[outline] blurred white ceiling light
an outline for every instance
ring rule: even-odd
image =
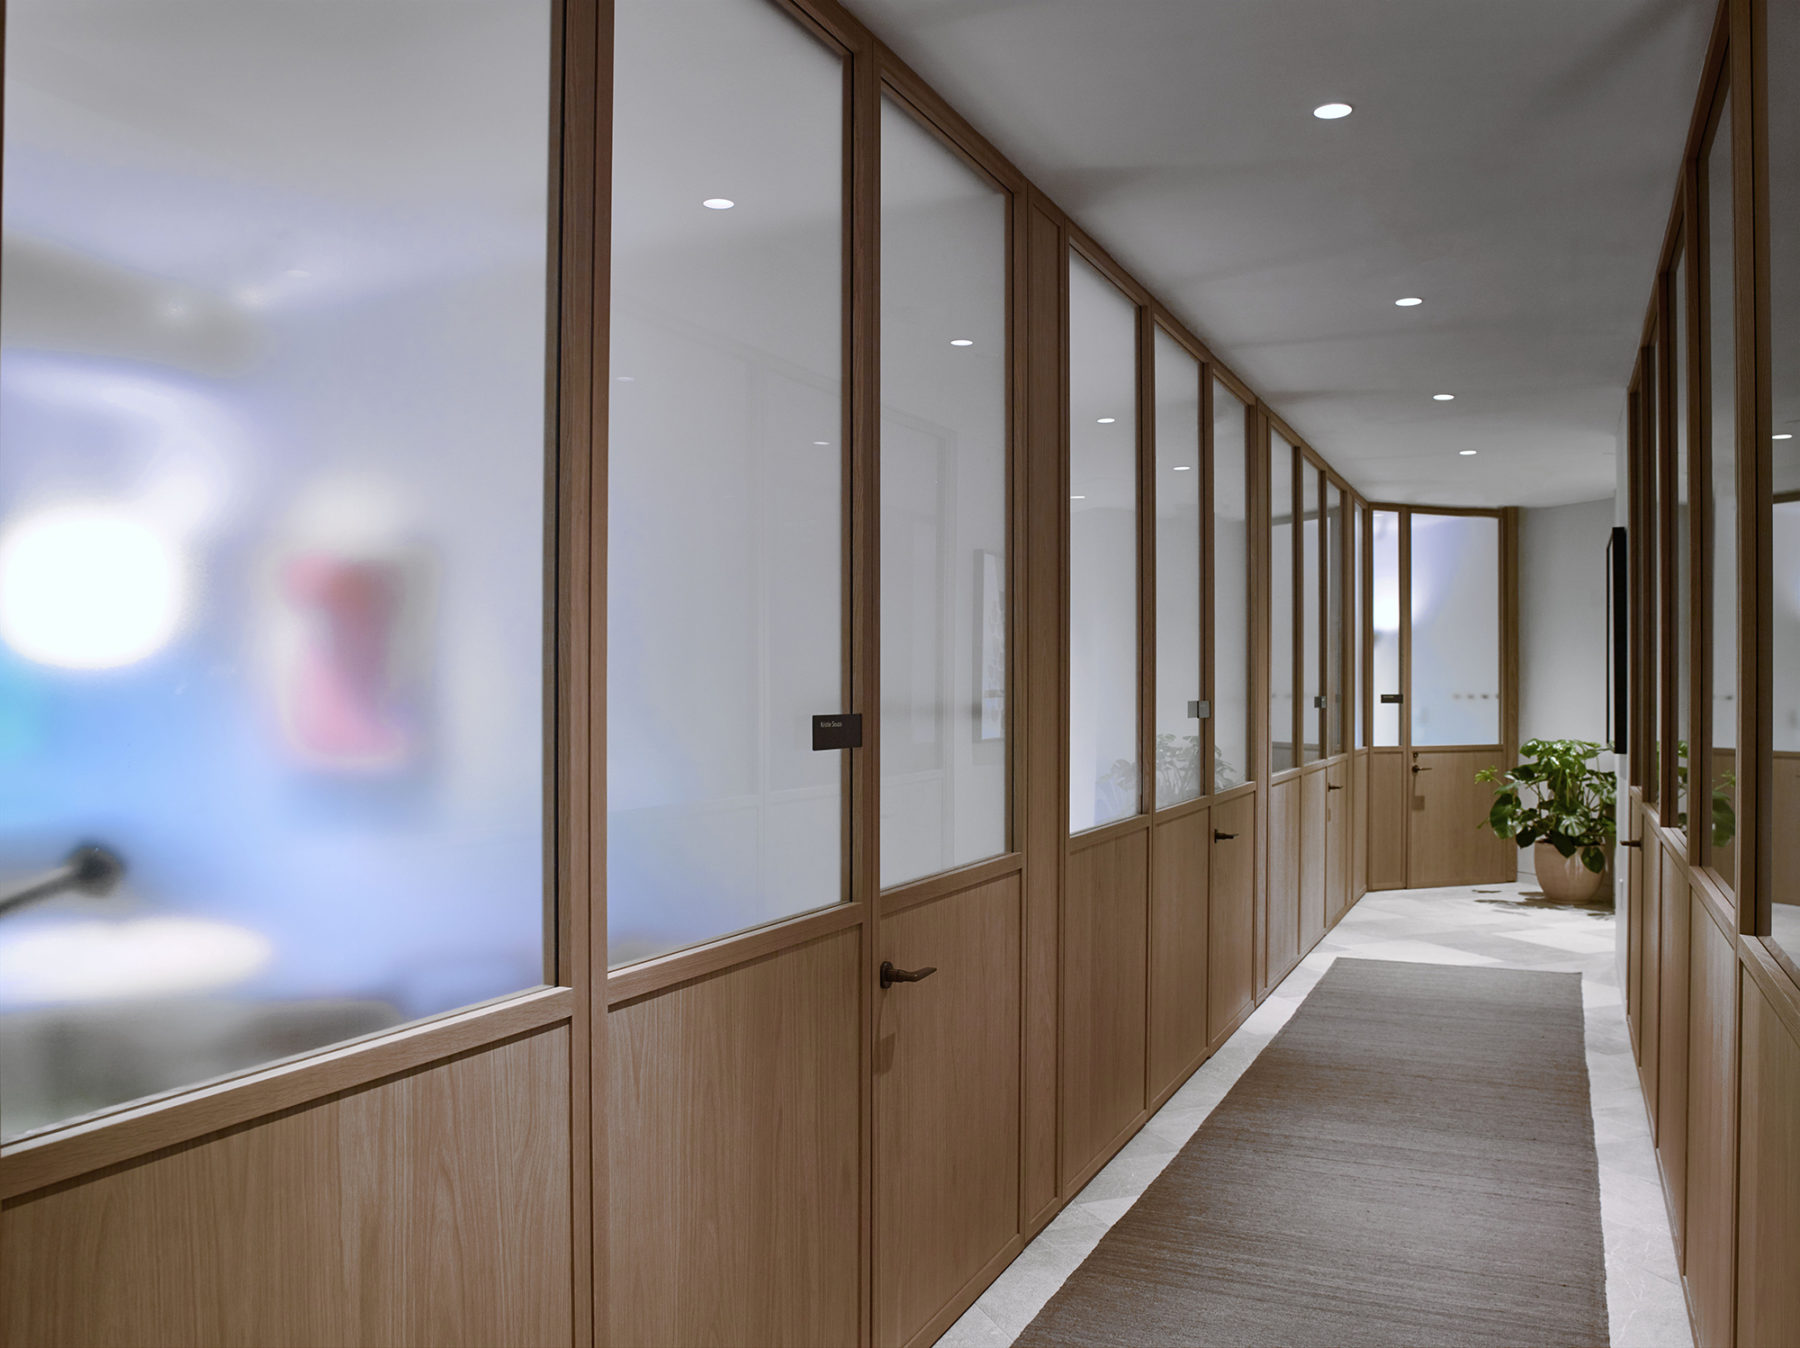
[[[1070,495],[1070,501],[1081,501],[1087,499],[1085,495]]]
[[[1459,455],[1465,457],[1474,456],[1479,452],[1473,449],[1467,449],[1459,451]]]
[[[1781,441],[1793,439],[1792,433],[1777,433],[1772,436],[1772,440]]]
[[[1453,401],[1456,395],[1445,393],[1433,394],[1433,400],[1442,402]]]
[[[1102,417],[1097,419],[1097,424],[1107,425],[1108,424],[1115,424],[1116,418],[1112,417]]]
[[[705,199],[701,204],[707,209],[719,211],[731,209],[735,206],[735,202],[730,199],[719,197]]]
[[[1414,307],[1422,305],[1423,301],[1421,297],[1404,297],[1398,299],[1394,302],[1397,307]]]
[[[950,344],[954,347],[970,347],[974,344],[972,339],[961,338],[951,339]]]
[[[1191,465],[1176,465],[1172,470],[1178,472],[1191,471]]]
[[[1317,118],[1323,120],[1335,120],[1347,117],[1353,112],[1352,106],[1346,103],[1334,102],[1321,105],[1313,109],[1313,115]]]
[[[189,571],[176,543],[137,514],[110,505],[82,504],[46,508],[16,520],[0,539],[0,640],[26,658],[42,664],[77,669],[107,669],[133,664],[163,648],[177,631],[188,603]]]

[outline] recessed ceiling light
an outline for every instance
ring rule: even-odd
[[[1322,104],[1313,110],[1313,115],[1317,118],[1323,120],[1335,120],[1349,116],[1353,110],[1352,106],[1341,102]]]
[[[819,447],[829,447],[830,442],[823,440],[815,440],[812,445]]]
[[[1116,418],[1112,417],[1102,417],[1097,419],[1097,424],[1105,425],[1110,424],[1115,424]]]
[[[1454,401],[1455,395],[1446,393],[1433,394],[1433,399],[1441,402]]]
[[[1394,302],[1397,307],[1415,307],[1420,305],[1424,302],[1421,297],[1404,297],[1398,299]]]
[[[635,377],[627,374],[618,376],[617,377],[617,382],[635,382]]]
[[[1772,436],[1772,440],[1782,441],[1792,439],[1793,435],[1790,433],[1777,433]]]
[[[1070,501],[1079,501],[1087,499],[1085,495],[1070,495]]]
[[[969,347],[973,345],[973,339],[961,338],[951,339],[950,344],[955,347]]]
[[[1191,471],[1191,465],[1178,465],[1173,467],[1173,471],[1181,472],[1186,471]]]
[[[734,200],[719,197],[705,199],[701,204],[708,209],[715,210],[727,210],[733,208],[735,204]]]
[[[1474,456],[1479,452],[1473,449],[1465,449],[1460,451],[1459,450],[1459,455],[1465,457]]]

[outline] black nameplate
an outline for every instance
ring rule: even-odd
[[[1209,719],[1211,710],[1210,701],[1206,700],[1190,700],[1188,704],[1188,718],[1193,719]]]
[[[826,714],[812,717],[812,748],[817,751],[859,748],[862,744],[862,718],[860,714]]]
[[[1403,695],[1399,693],[1384,693],[1379,696],[1382,704],[1400,704],[1403,700]]]
[[[1326,701],[1323,695],[1316,695],[1314,698],[1314,709],[1324,709],[1326,705]]]

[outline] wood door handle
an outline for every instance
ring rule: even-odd
[[[899,969],[889,961],[883,961],[880,967],[880,985],[884,990],[896,983],[914,983],[922,981],[937,971],[936,966],[930,966],[917,970],[910,970]]]
[[[1641,840],[1621,840],[1619,844],[1621,846],[1631,848],[1641,848],[1643,845]]]
[[[1213,832],[1213,837],[1215,841],[1225,841],[1235,839],[1238,835],[1235,833],[1224,832],[1216,829]]]
[[[1425,767],[1415,764],[1411,768],[1411,772],[1415,774],[1432,770],[1431,768]]]

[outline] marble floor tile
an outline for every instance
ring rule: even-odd
[[[938,1342],[951,1348],[998,1348],[1011,1343],[1116,1221],[1126,1213],[1295,1011],[1333,962],[1340,956],[1577,972],[1581,975],[1590,1087],[1599,1171],[1612,1348],[1691,1348],[1692,1338],[1676,1265],[1667,1212],[1618,986],[1614,923],[1609,914],[1549,907],[1528,883],[1388,892],[1366,896],[1087,1186]]]

